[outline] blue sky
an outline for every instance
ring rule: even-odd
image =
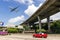
[[[12,26],[17,25],[23,22],[27,19],[32,15],[33,15],[33,13],[46,1],[44,0],[0,0],[0,21],[4,22],[5,27],[7,25]],[[19,6],[18,11],[19,12],[10,12],[9,6],[10,7],[14,7],[12,8],[16,7]],[[56,19],[54,18],[58,19],[60,18],[60,15],[59,18],[58,17],[59,13],[51,17],[53,19]]]

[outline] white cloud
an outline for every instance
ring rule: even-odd
[[[13,18],[9,19],[8,23],[15,23],[19,21],[21,21],[21,22],[25,20],[24,16],[23,15]]]
[[[35,3],[34,2],[33,0],[12,0],[14,1],[25,4],[29,4],[28,5]]]
[[[9,23],[6,25],[4,26],[11,27],[15,27],[15,24]]]
[[[12,0],[14,1],[25,4],[28,4],[29,5],[34,3],[33,0]]]
[[[4,1],[8,1],[6,2],[13,1],[24,4],[28,4],[29,5],[34,3],[34,1],[32,0],[2,0]]]
[[[54,20],[59,20],[60,18],[60,12],[56,13],[56,14],[51,16],[50,18]]]
[[[23,12],[29,16],[33,15],[34,13],[43,3],[42,3],[37,7],[33,4],[28,6],[28,8]]]
[[[25,0],[12,0],[20,3],[25,3]]]
[[[14,27],[16,22],[18,22],[22,23],[25,19],[26,18],[22,15],[14,18],[9,19],[7,25],[4,26],[8,26],[12,27],[13,26]]]
[[[37,9],[38,8],[34,6],[36,5],[31,4],[33,5],[29,5],[28,8],[23,12],[29,16],[31,16]]]
[[[42,6],[43,3],[39,3],[41,4],[38,6],[38,8]]]

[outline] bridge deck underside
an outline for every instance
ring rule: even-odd
[[[21,24],[30,23],[37,22],[38,21],[37,16],[40,16],[41,18],[41,20],[48,17],[49,16],[53,15],[54,14],[55,14],[60,11],[59,7],[60,9],[60,0],[49,0],[45,2],[34,14],[27,20],[23,23]]]

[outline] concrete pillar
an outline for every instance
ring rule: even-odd
[[[50,30],[50,17],[47,17],[48,29],[49,32]]]
[[[39,28],[41,31],[41,21],[40,16],[38,16]]]
[[[30,27],[29,23],[28,22],[27,26]]]

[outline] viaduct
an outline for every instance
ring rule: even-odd
[[[20,24],[23,25],[32,25],[36,22],[38,21],[39,23],[39,29],[41,29],[41,20],[45,18],[47,18],[48,28],[49,31],[50,29],[50,16],[56,14],[58,12],[60,12],[60,0],[46,0],[44,4],[35,12],[32,16],[22,23]]]

